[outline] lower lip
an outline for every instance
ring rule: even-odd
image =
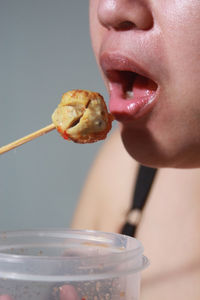
[[[158,88],[155,90],[147,90],[149,89],[144,90],[139,94],[141,95],[137,95],[130,99],[126,98],[124,98],[123,94],[121,87],[121,85],[117,83],[111,83],[109,87],[110,93],[109,108],[111,113],[114,115],[115,119],[121,122],[129,121],[133,121],[134,119],[138,119],[149,113],[157,102],[158,94]]]

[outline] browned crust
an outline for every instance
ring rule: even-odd
[[[75,137],[67,131],[71,128],[68,128],[64,131],[61,127],[57,126],[58,131],[64,139],[72,140],[73,142],[78,143],[84,144],[87,143],[92,143],[105,139],[109,131],[111,130],[112,126],[113,116],[108,112],[106,104],[103,97],[99,93],[87,91],[88,90],[83,90],[77,89],[79,90],[73,90],[66,93],[62,96],[61,102],[58,106],[73,105],[73,101],[80,101],[81,105],[85,106],[86,109],[90,102],[90,101],[101,98],[101,104],[103,105],[103,109],[104,115],[103,113],[102,118],[106,123],[106,128],[103,130],[96,132],[91,132],[87,134],[83,135],[81,132],[77,132],[77,136]],[[84,121],[87,122],[87,119]]]

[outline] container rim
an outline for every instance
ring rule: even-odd
[[[143,254],[143,247],[140,241],[134,238],[126,236],[121,234],[91,230],[81,230],[62,228],[46,228],[44,229],[34,229],[10,231],[0,231],[0,264],[6,265],[5,269],[0,268],[0,275],[9,278],[17,278],[21,280],[29,275],[25,269],[18,272],[17,266],[24,264],[25,265],[31,262],[35,267],[41,266],[43,269],[49,265],[56,265],[61,264],[64,266],[70,264],[78,264],[81,257],[79,256],[53,256],[41,255],[43,256],[34,255],[16,254],[1,252],[7,249],[18,246],[10,244],[5,245],[4,241],[10,240],[23,237],[24,238],[37,237],[41,239],[44,237],[47,238],[60,238],[58,239],[74,238],[78,237],[79,240],[87,241],[89,246],[92,242],[96,246],[107,243],[112,246],[112,241],[116,240],[116,238],[125,246],[117,252],[111,252],[99,255],[95,254],[89,254],[88,256],[84,256],[84,265],[83,269],[95,268],[96,265],[101,265],[103,266],[100,272],[93,273],[91,279],[96,277],[99,279],[116,275],[116,265],[120,265],[119,275],[139,272],[149,265],[148,260]],[[76,275],[62,274],[52,274],[48,277],[48,271],[43,273],[31,275],[32,280],[38,280],[38,276],[49,281],[59,280],[64,281],[68,279],[76,281]],[[127,243],[134,243],[134,249],[126,249],[125,247]],[[16,266],[16,271],[15,269],[11,271],[11,266]],[[89,275],[80,275],[83,279]],[[131,266],[127,268],[127,262],[129,265],[129,261]],[[7,270],[7,265],[9,266]]]

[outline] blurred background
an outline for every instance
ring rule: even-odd
[[[0,138],[0,147],[41,128],[51,123],[51,115],[60,101],[62,94],[68,90],[75,89],[90,89],[101,93],[107,101],[107,94],[95,62],[90,43],[88,17],[88,1],[84,0],[5,0],[0,2]],[[89,169],[102,142],[85,145],[81,145],[63,140],[55,130],[5,154],[0,156],[0,230],[9,230],[45,227],[65,227],[69,226],[80,193]]]

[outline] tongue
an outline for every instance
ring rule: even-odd
[[[157,88],[157,84],[148,78],[138,75],[136,75],[133,86],[133,92],[134,98],[139,98],[152,95],[153,94],[154,94]]]

